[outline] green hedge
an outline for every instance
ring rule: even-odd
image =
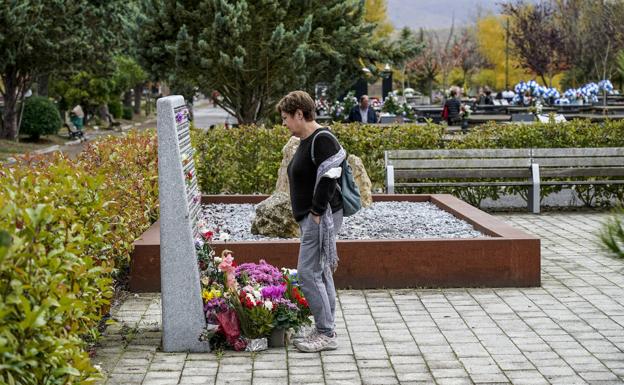
[[[231,129],[217,127],[206,131],[194,130],[192,136],[196,151],[196,161],[199,181],[202,191],[209,194],[228,193],[250,194],[255,193],[270,193],[274,190],[277,179],[277,175],[282,158],[281,150],[291,137],[286,127],[263,128],[252,126],[245,126]],[[437,148],[442,139],[443,125],[408,125],[385,127],[369,125],[335,124],[332,129],[347,151],[360,157],[376,187],[382,187],[384,178],[383,155],[384,149]]]
[[[394,149],[486,148],[535,148],[624,146],[624,121],[620,120],[597,124],[584,120],[576,120],[567,123],[503,124],[488,123],[473,129],[470,134],[444,137],[444,126],[432,124],[420,125],[408,124],[382,127],[378,125],[333,124],[333,130],[347,151],[361,157],[375,189],[384,189],[384,151]],[[193,131],[193,137],[197,152],[198,175],[202,191],[206,193],[271,193],[274,188],[280,163],[282,158],[281,149],[290,137],[285,127],[263,128],[248,126],[234,129],[219,127],[206,131]],[[486,197],[496,199],[503,193],[518,193],[526,197],[525,188],[488,187],[450,188],[424,188],[408,190],[403,192],[447,192],[457,195],[476,206]],[[624,196],[624,191],[621,186],[575,186],[577,193],[586,204],[607,204],[610,199],[615,198],[621,201]],[[542,188],[544,195],[560,190],[561,186],[546,186]]]
[[[78,160],[70,161],[59,155],[52,158],[25,158],[16,166],[0,171],[0,369],[0,383],[19,384],[40,384],[93,383],[98,373],[91,365],[87,352],[85,339],[98,334],[96,327],[103,314],[108,313],[112,290],[112,278],[115,271],[127,263],[132,242],[157,216],[156,136],[152,133],[132,134],[124,138],[111,138],[92,143]]]

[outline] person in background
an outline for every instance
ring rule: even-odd
[[[478,103],[478,104],[483,105],[492,105],[494,104],[492,96],[492,92],[490,88],[486,86],[484,89],[484,93],[480,96]]]
[[[446,120],[449,126],[459,124],[461,121],[460,110],[461,112],[461,103],[457,96],[457,90],[453,88],[450,92],[450,97],[446,100],[444,105],[442,114],[442,118]]]
[[[70,119],[72,123],[76,128],[76,129],[81,131],[84,125],[84,119],[85,115],[83,110],[81,106],[78,104],[74,106],[70,113]]]
[[[367,95],[362,95],[360,98],[359,104],[353,107],[349,114],[348,121],[350,122],[373,123],[377,123],[378,120],[377,115],[374,110],[369,104],[369,99]]]

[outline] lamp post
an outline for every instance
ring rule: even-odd
[[[389,64],[386,64],[382,72],[381,71],[382,83],[382,99],[383,101],[392,90],[392,70]]]

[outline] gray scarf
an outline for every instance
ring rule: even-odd
[[[321,265],[324,269],[327,263],[334,273],[338,265],[338,258],[335,241],[336,236],[335,232],[332,211],[329,202],[327,207],[321,216],[319,228],[319,233],[321,249]],[[337,153],[324,161],[318,166],[315,184],[315,189],[322,178],[326,177],[334,179],[340,178],[342,170],[341,165],[346,156],[346,151],[341,147]]]

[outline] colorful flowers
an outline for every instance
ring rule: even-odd
[[[246,263],[239,266],[236,270],[236,277],[243,280],[247,279],[255,283],[263,285],[277,285],[282,282],[283,276],[277,268],[265,262],[265,260],[261,259],[259,264],[251,263]]]
[[[225,285],[228,289],[236,290],[238,286],[236,279],[236,269],[233,265],[233,258],[231,252],[225,250],[224,252],[225,256],[219,264],[218,267],[219,270],[225,273],[226,280]]]
[[[201,294],[204,305],[204,311],[208,325],[202,337],[211,342],[213,348],[228,347],[238,350],[245,349],[249,340],[268,336],[274,328],[296,329],[305,324],[311,324],[308,303],[298,288],[297,271],[289,269],[281,270],[261,259],[258,263],[247,263],[237,266],[231,251],[225,249],[220,256],[215,255],[211,243],[218,229],[214,232],[208,229],[204,219],[197,222],[199,233],[195,242],[200,272]]]
[[[205,302],[211,301],[213,299],[218,298],[222,296],[222,291],[215,288],[211,288],[210,290],[203,289],[202,292],[202,298],[203,298]]]

